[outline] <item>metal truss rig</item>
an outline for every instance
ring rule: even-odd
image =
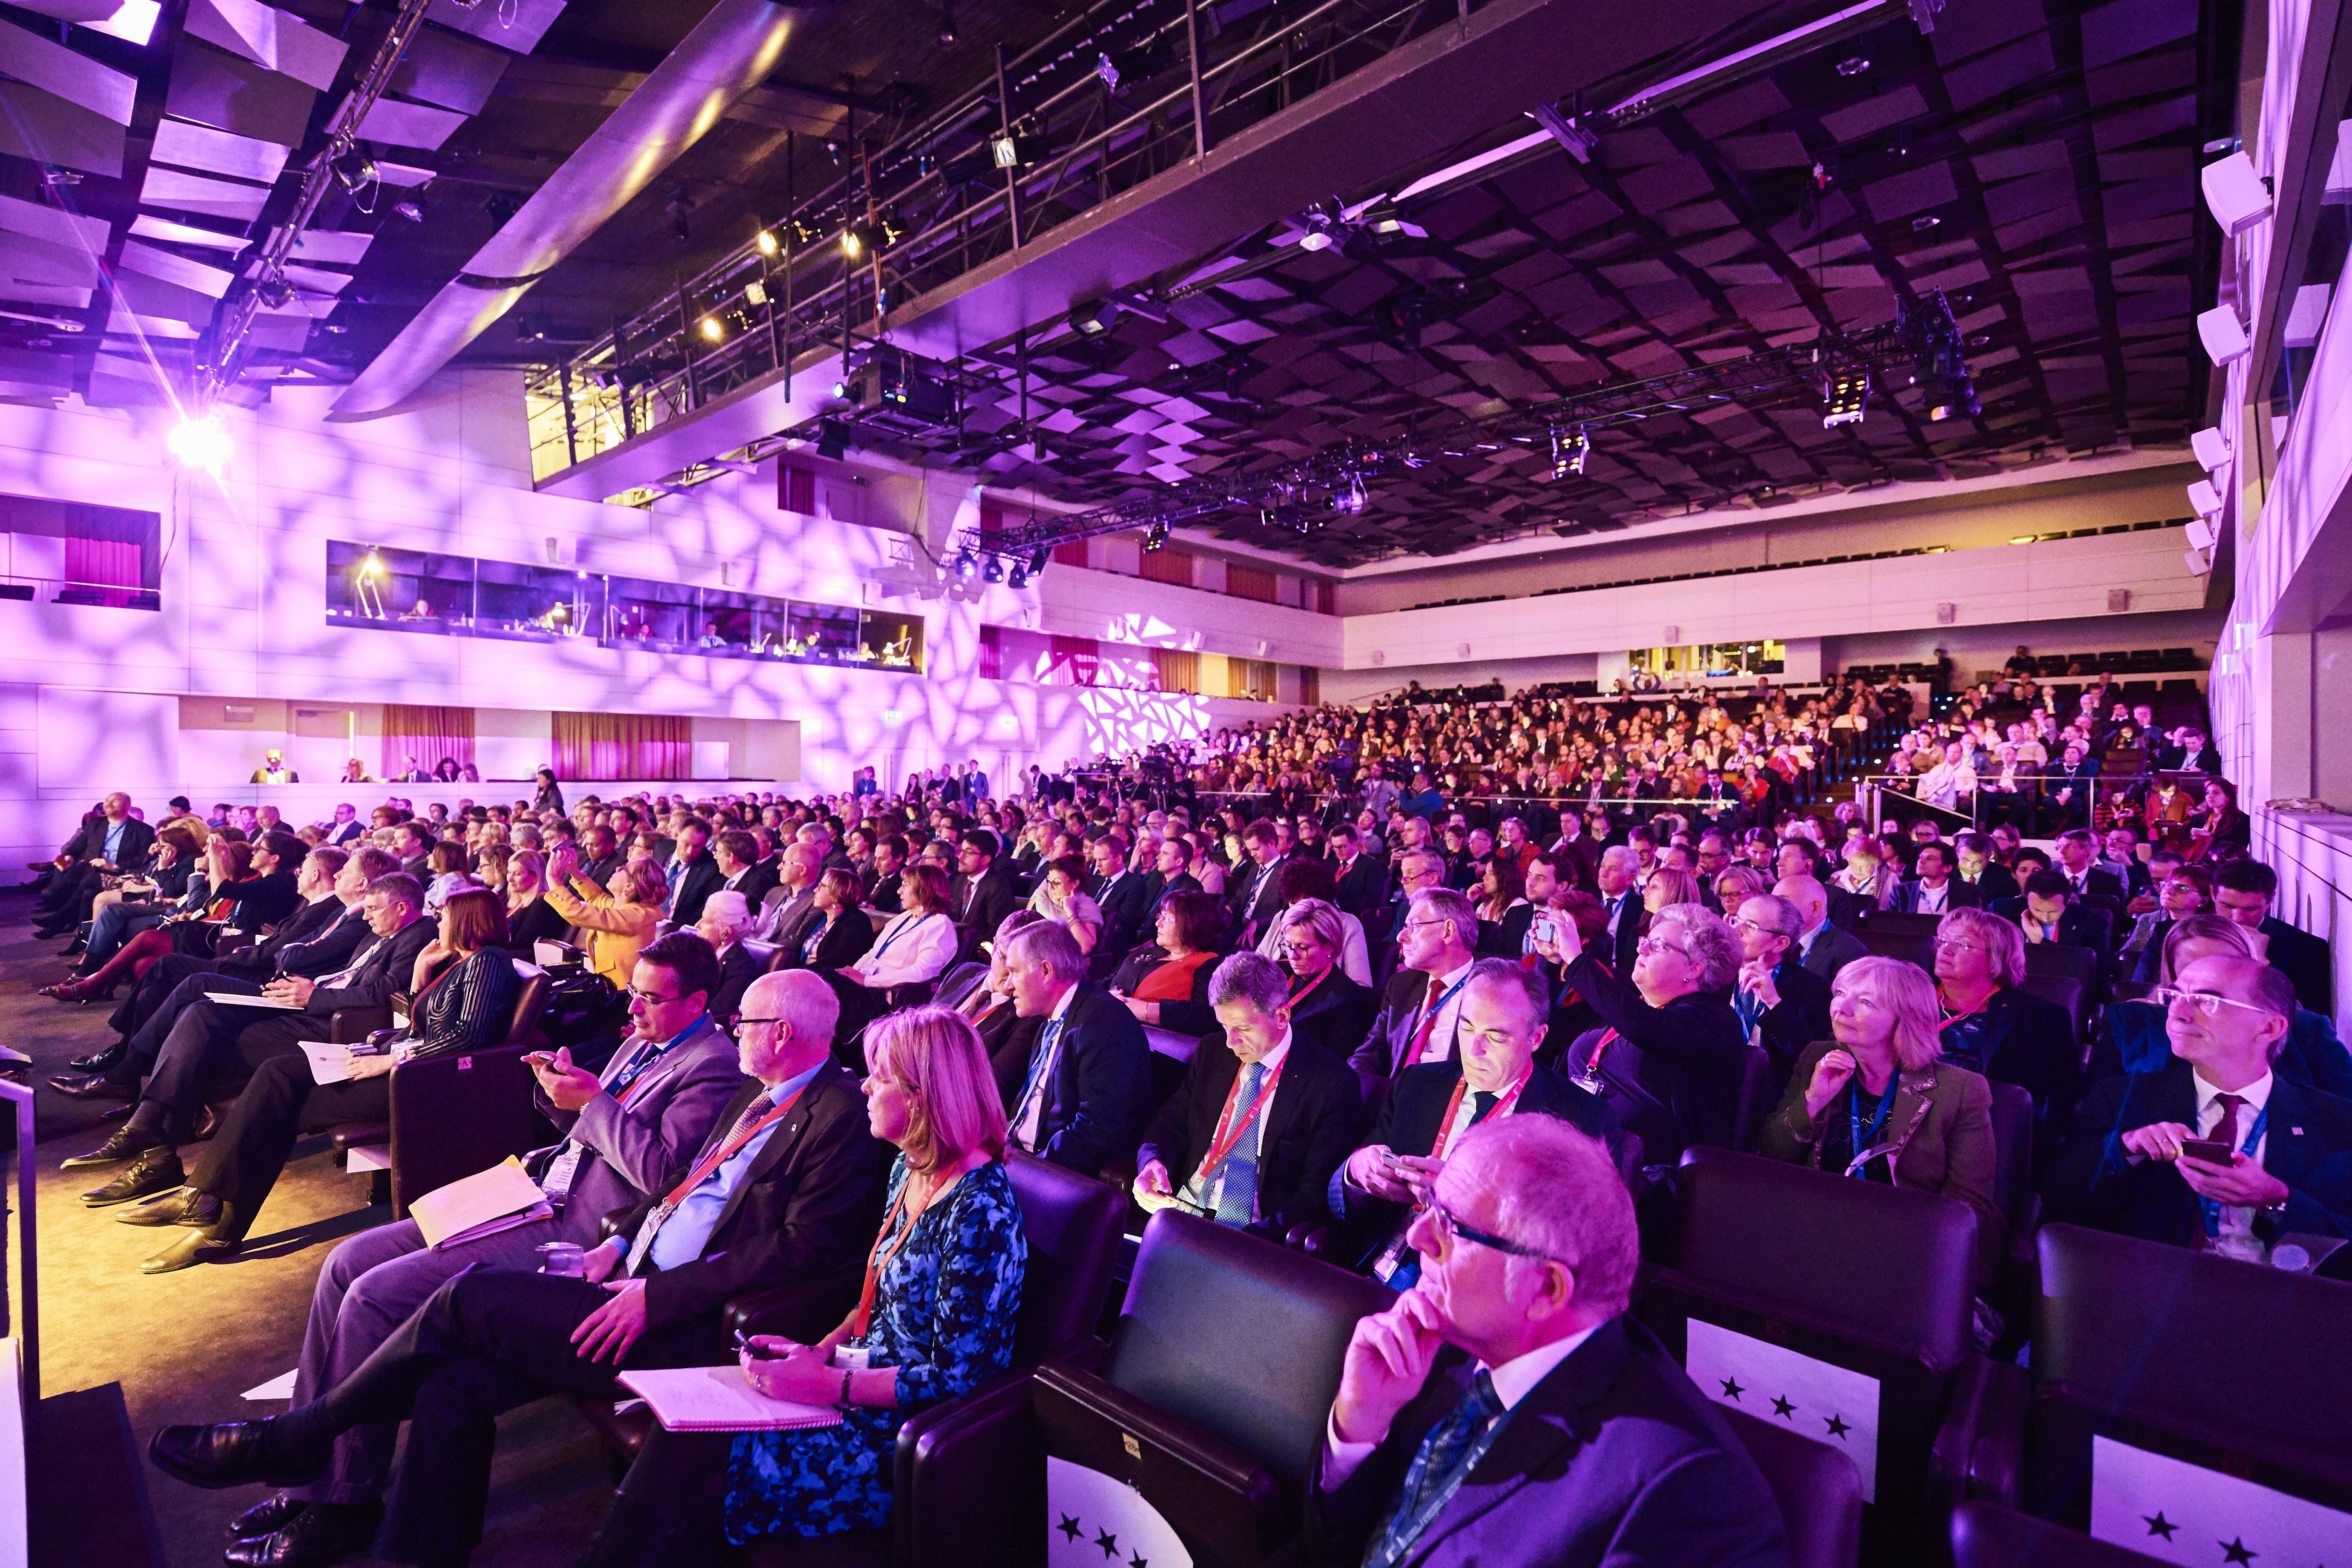
[[[1920,387],[1930,421],[1979,411],[1954,314],[1941,289],[1922,299],[1900,303],[1895,321],[1853,334],[1826,336],[1759,354],[1637,381],[1614,383],[1434,433],[1408,432],[1381,442],[1339,445],[1288,465],[1190,480],[1157,495],[986,532],[968,529],[958,538],[954,572],[970,578],[992,557],[1017,563],[1033,577],[1056,546],[1115,532],[1143,530],[1146,549],[1158,549],[1174,526],[1255,509],[1265,521],[1308,534],[1322,516],[1359,513],[1367,506],[1366,481],[1450,459],[1478,458],[1515,445],[1548,453],[1556,479],[1580,475],[1593,430],[1729,404],[1751,405],[1808,388],[1823,398],[1825,425],[1858,420],[1872,392]]]

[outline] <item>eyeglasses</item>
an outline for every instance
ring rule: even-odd
[[[736,1020],[738,1026],[758,1024],[772,1024],[783,1025],[789,1021],[781,1017],[742,1016]]]
[[[1936,938],[1933,942],[1934,948],[1939,951],[1969,952],[1982,952],[1988,950],[1981,945],[1959,941],[1955,939]]]
[[[1688,959],[1685,950],[1659,937],[1643,937],[1637,944],[1637,952],[1653,956],[1664,953],[1670,953]]]
[[[682,996],[665,996],[642,991],[631,985],[623,994],[633,1002],[642,1002],[650,1006],[680,1000]]]
[[[2217,1017],[2221,1007],[2228,1006],[2275,1016],[2271,1008],[2255,1004],[2245,1003],[2208,992],[2197,992],[2176,987],[2156,987],[2147,994],[2147,1000],[2168,1009],[2176,1003],[2186,1001],[2193,1004],[2200,1014],[2206,1018]]]
[[[1451,921],[1440,920],[1406,921],[1401,929],[1415,929],[1451,924]]]
[[[1457,1239],[1472,1242],[1508,1255],[1544,1260],[1565,1262],[1539,1250],[1526,1247],[1463,1222],[1433,1194],[1426,1209],[1437,1239],[1444,1245]]]

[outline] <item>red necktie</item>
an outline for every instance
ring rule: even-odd
[[[2222,1109],[2222,1114],[2212,1137],[2228,1146],[2232,1152],[2236,1152],[2239,1137],[2239,1109],[2244,1102],[2241,1096],[2226,1093],[2216,1096],[2216,1101]]]
[[[1431,974],[1425,997],[1424,1011],[1409,1051],[1395,1066],[1395,1071],[1400,1072],[1406,1067],[1418,1064],[1423,1058],[1433,1035],[1441,994],[1441,976]]]

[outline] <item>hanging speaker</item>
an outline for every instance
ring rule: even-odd
[[[2217,367],[2225,366],[2250,352],[2250,342],[2234,309],[2226,305],[2218,305],[2198,315],[2196,320],[2200,339],[2211,363]]]

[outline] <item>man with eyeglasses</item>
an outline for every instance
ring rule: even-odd
[[[1940,842],[1927,842],[1917,847],[1914,878],[1898,882],[1889,896],[1887,906],[1889,912],[1942,914],[1951,909],[1981,907],[1978,889],[1951,877],[1950,850]]]
[[[1784,1568],[1790,1557],[1780,1510],[1744,1447],[1659,1341],[1626,1312],[1639,1256],[1632,1201],[1602,1142],[1548,1116],[1515,1116],[1482,1124],[1463,1136],[1406,1237],[1423,1260],[1421,1280],[1391,1307],[1358,1321],[1307,1490],[1308,1545],[1314,1560],[1373,1565],[1474,1562],[1514,1567],[1622,1561],[1678,1568]]]
[[[1370,1085],[1386,1082],[1417,1063],[1445,1060],[1452,1055],[1463,990],[1474,961],[1478,925],[1475,906],[1460,893],[1442,886],[1425,886],[1412,894],[1398,932],[1399,969],[1386,986],[1380,1012],[1350,1062]],[[1428,867],[1424,855],[1408,858],[1408,879]]]
[[[1742,902],[1727,922],[1741,942],[1742,959],[1732,1001],[1742,1027],[1770,1054],[1776,1083],[1783,1087],[1799,1057],[1813,1042],[1830,1037],[1830,984],[1805,968],[1793,951],[1803,920],[1797,907],[1785,898],[1768,894],[1754,896]]]
[[[744,1080],[736,1047],[714,1026],[703,1003],[721,970],[707,942],[694,932],[674,932],[640,952],[628,998],[633,1030],[599,1077],[572,1063],[568,1051],[533,1057],[538,1107],[567,1136],[525,1160],[556,1210],[548,1217],[476,1239],[428,1248],[415,1220],[403,1220],[354,1236],[330,1253],[315,1285],[292,1400],[299,1405],[351,1373],[449,1279],[469,1268],[532,1270],[545,1244],[599,1245],[604,1215],[635,1206],[699,1147]],[[374,1533],[397,1426],[384,1422],[357,1427],[337,1439],[328,1468],[317,1480],[276,1493],[233,1521],[228,1563],[259,1564],[325,1563],[364,1552]]]
[[[2166,1032],[2175,1060],[2161,1070],[2104,1079],[2081,1102],[2074,1135],[2044,1182],[2050,1217],[2170,1244],[2204,1247],[2255,1260],[2280,1232],[2352,1237],[2352,1103],[2273,1072],[2297,1009],[2293,985],[2278,970],[2248,957],[2213,956],[2197,959],[2148,998],[2166,1008]]]
[[[2303,1006],[2323,1015],[2332,1013],[2333,971],[2329,943],[2275,917],[2272,911],[2278,887],[2277,872],[2260,861],[2240,859],[2223,863],[2214,873],[2215,910],[2262,938],[2267,961],[2288,976]]]

